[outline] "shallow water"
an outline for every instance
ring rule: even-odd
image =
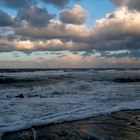
[[[25,128],[28,128],[34,125],[39,125],[51,123],[82,119],[99,115],[100,114],[109,113],[125,109],[140,109],[140,85],[139,81],[135,82],[115,82],[115,79],[123,78],[126,79],[140,79],[140,69],[108,69],[104,70],[100,69],[84,69],[60,69],[58,70],[32,70],[28,71],[24,70],[10,71],[1,71],[0,74],[0,131],[1,133],[9,131],[13,131]],[[18,95],[22,95],[22,98],[17,97]]]

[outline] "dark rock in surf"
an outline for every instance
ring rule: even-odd
[[[131,122],[129,123],[131,126],[135,126],[137,124],[135,122]]]
[[[9,98],[13,98],[11,96],[8,95],[5,97]]]
[[[24,95],[22,94],[20,94],[14,97],[18,98],[24,98]]]
[[[124,83],[135,82],[140,82],[140,78],[118,78],[114,79],[114,82],[120,83]]]

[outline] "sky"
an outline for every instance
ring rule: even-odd
[[[140,66],[140,0],[0,0],[0,68],[139,68]]]

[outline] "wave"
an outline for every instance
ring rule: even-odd
[[[13,124],[5,125],[1,125],[0,130],[0,136],[1,136],[5,133],[10,132],[14,132],[30,128],[38,126],[42,126],[52,124],[61,123],[71,121],[81,120],[102,115],[111,114],[111,113],[126,110],[135,110],[140,109],[139,100],[134,102],[129,102],[123,103],[118,106],[107,109],[108,108],[101,110],[94,110],[94,106],[83,108],[73,110],[62,113],[58,113],[51,115],[33,119],[28,122],[23,122],[23,120],[22,120],[18,122],[14,122]]]
[[[48,79],[51,85],[51,81],[56,80],[55,82],[57,82],[57,79],[59,82],[59,79],[62,81],[61,77],[57,78],[47,79],[19,79],[6,77],[4,78],[0,78],[0,85],[3,84],[16,84],[16,83],[20,84],[24,84],[31,83],[33,84],[38,82],[38,85],[40,81],[40,84],[43,84],[44,81],[44,84],[49,82],[48,81]],[[117,78],[113,79],[92,79],[92,81],[97,81],[95,82],[100,81],[100,82],[103,81],[101,82],[108,81],[118,83],[135,83],[140,82],[140,78]],[[66,79],[68,78],[67,76]]]
[[[112,81],[119,83],[123,83],[136,82],[140,82],[140,78],[117,78]]]
[[[20,79],[7,77],[0,77],[0,84],[5,84],[18,83],[22,83],[25,82],[23,83],[30,82],[40,81],[40,79]]]
[[[16,72],[14,73],[19,72],[28,72],[43,71],[60,71],[58,70],[62,71],[60,70],[65,71],[92,71],[90,70],[97,71],[106,71],[110,70],[123,71],[129,71],[136,70],[140,70],[140,68],[41,68],[27,69],[22,68],[20,69],[16,68],[14,69],[0,69],[0,73],[8,72],[11,73]]]
[[[6,84],[21,83],[26,84],[24,83],[44,82],[59,81],[59,82],[73,80],[73,81],[76,80],[93,81],[107,81],[119,83],[125,83],[136,82],[140,82],[140,71],[124,71],[126,72],[118,71],[114,71],[110,70],[108,71],[95,71],[79,71],[81,72],[75,71],[51,71],[43,72],[45,71],[29,72],[5,73],[0,73],[0,84]]]

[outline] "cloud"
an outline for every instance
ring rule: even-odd
[[[35,3],[36,3],[36,0],[0,0],[0,4],[7,7],[12,8],[21,8],[26,7]]]
[[[91,33],[91,37],[90,41],[96,45],[96,49],[99,50],[122,50],[128,50],[139,49],[140,43],[140,27],[139,29],[140,23],[140,13],[137,11],[131,11],[124,7],[120,7],[122,8],[118,8],[115,12],[109,14],[108,13],[106,17],[96,21],[96,26],[92,29]]]
[[[20,57],[20,53],[16,52],[14,52],[12,53],[13,57]]]
[[[126,7],[131,10],[136,10],[140,11],[140,0],[112,0],[113,3],[119,7]]]
[[[34,0],[0,0],[0,5],[10,8],[14,9],[17,8],[15,9],[20,9],[26,7],[31,7],[29,6],[34,5],[38,3],[40,1]],[[78,0],[39,0],[47,4],[51,4],[55,6],[60,8],[64,7],[64,6],[72,1],[80,1]]]
[[[89,31],[87,27],[84,25],[65,24],[64,24],[61,22],[57,20],[51,20],[50,24],[47,27],[43,28],[37,28],[26,26],[20,27],[22,28],[18,28],[15,30],[15,34],[18,35],[25,37],[31,37],[33,39],[63,39],[67,41],[74,40],[81,41],[81,39],[85,40],[89,35]]]
[[[40,51],[64,51],[68,50],[69,51],[87,51],[88,47],[86,43],[76,43],[71,41],[65,42],[59,39],[53,39],[45,41],[39,40],[33,40],[35,41],[27,40],[21,40],[17,39],[9,40],[6,38],[2,38],[4,39],[0,39],[0,52],[9,52],[18,51],[23,52],[28,54],[29,53]]]
[[[76,24],[82,24],[86,21],[87,17],[85,11],[80,5],[77,5],[72,9],[67,8],[63,9],[60,13],[60,19],[63,23]]]
[[[32,26],[40,27],[45,26],[49,23],[50,19],[54,18],[53,17],[53,15],[49,14],[47,10],[44,8],[40,8],[35,6],[31,6],[31,7],[24,8],[20,10],[19,10],[18,14],[17,19],[22,21],[23,20],[24,20]]]
[[[77,0],[42,0],[43,2],[54,5],[58,7],[63,7],[71,1],[79,1]]]
[[[11,46],[16,46],[13,50],[22,51],[27,53],[37,51],[63,51],[65,50],[78,52],[79,51],[91,52],[94,50],[97,52],[124,50],[130,51],[129,52],[129,54],[127,53],[128,56],[133,56],[131,53],[135,50],[139,50],[140,42],[140,27],[139,29],[140,13],[137,11],[131,11],[126,8],[122,7],[124,8],[119,8],[114,12],[107,14],[106,17],[96,21],[96,25],[93,29],[89,30],[85,25],[65,24],[58,20],[51,20],[51,21],[48,26],[43,28],[39,28],[28,26],[24,26],[16,29],[15,32],[16,35],[21,36],[21,40],[17,40],[11,41],[15,44]],[[108,57],[109,55],[104,53],[100,53]],[[140,51],[139,53],[138,51],[137,56],[139,55],[140,57]],[[22,39],[23,38],[26,40],[22,41]],[[114,54],[114,56],[116,56],[117,57],[118,56]],[[126,53],[124,54],[126,57]]]
[[[37,28],[26,26],[24,26],[15,30],[15,34],[24,37],[34,39],[44,40],[57,39],[61,40],[65,43],[66,43],[73,47],[65,47],[65,50],[70,49],[68,50],[79,51],[88,51],[92,50],[101,51],[105,51],[126,50],[138,50],[140,45],[140,27],[139,29],[140,23],[139,24],[140,18],[140,12],[136,11],[132,11],[128,9],[125,7],[120,7],[115,11],[106,15],[107,16],[99,20],[97,20],[95,26],[90,30],[83,24],[79,25],[73,24],[67,24],[62,22],[58,20],[51,20],[51,21],[47,27],[43,28]]]
[[[18,51],[27,53],[31,53],[37,51],[53,51],[51,50],[55,51],[60,50],[58,51],[63,50],[64,50],[64,48],[65,44],[60,40],[57,39],[45,41],[37,41],[23,40],[25,41],[21,40],[15,40],[17,39],[12,40],[12,41],[5,38],[4,39],[0,39],[0,52],[7,52]]]
[[[52,15],[48,13],[47,9],[36,7],[38,6],[32,6],[24,8],[18,10],[19,12],[16,18],[16,22],[22,23],[21,26],[14,26],[13,31],[9,31],[9,36],[6,34],[2,36],[4,31],[0,32],[1,37],[0,42],[0,52],[7,52],[18,51],[22,52],[29,53],[40,51],[64,51],[66,50],[74,52],[80,52],[84,51],[86,57],[92,54],[89,52],[102,52],[100,56],[113,57],[120,57],[127,56],[132,57],[135,55],[140,56],[140,51],[139,53],[140,45],[140,12],[137,10],[131,10],[125,6],[120,6],[113,12],[107,14],[104,18],[97,20],[95,25],[92,29],[88,29],[88,28],[84,23],[86,19],[85,10],[78,5],[71,9],[67,8],[60,10],[60,19],[52,19]],[[15,19],[9,15],[5,13],[0,23],[1,26],[12,26],[12,24],[8,21]],[[119,50],[127,50],[127,53],[121,53],[118,55],[115,54],[111,55],[104,52],[108,51],[110,52],[113,51],[117,51]],[[137,54],[133,52],[137,50]],[[120,2],[118,1],[117,6]],[[2,23],[4,20],[4,24]]]
[[[97,68],[128,68],[132,67],[135,68],[139,68],[140,62],[140,58],[137,59],[133,58],[126,57],[120,58],[111,57],[111,58],[102,57],[98,57],[92,56],[84,57],[80,55],[75,54],[67,54],[69,55],[64,55],[60,57],[54,57],[48,58],[46,57],[40,60],[40,56],[39,58],[36,58],[31,60],[28,56],[28,59],[26,60],[22,60],[24,59],[19,58],[12,60],[5,60],[1,59],[0,62],[0,66],[6,68],[6,67],[25,68],[35,68],[39,66],[41,68],[78,68],[92,68],[90,67]]]
[[[0,10],[0,26],[4,26],[2,27],[7,26],[12,26],[14,23],[14,18],[8,14]]]
[[[100,56],[104,57],[102,56],[109,58],[115,57],[116,58],[122,58],[126,57],[133,58],[139,58],[140,56],[140,50],[135,50],[127,51],[129,50],[125,50],[121,51],[109,51],[99,52],[100,54]]]

